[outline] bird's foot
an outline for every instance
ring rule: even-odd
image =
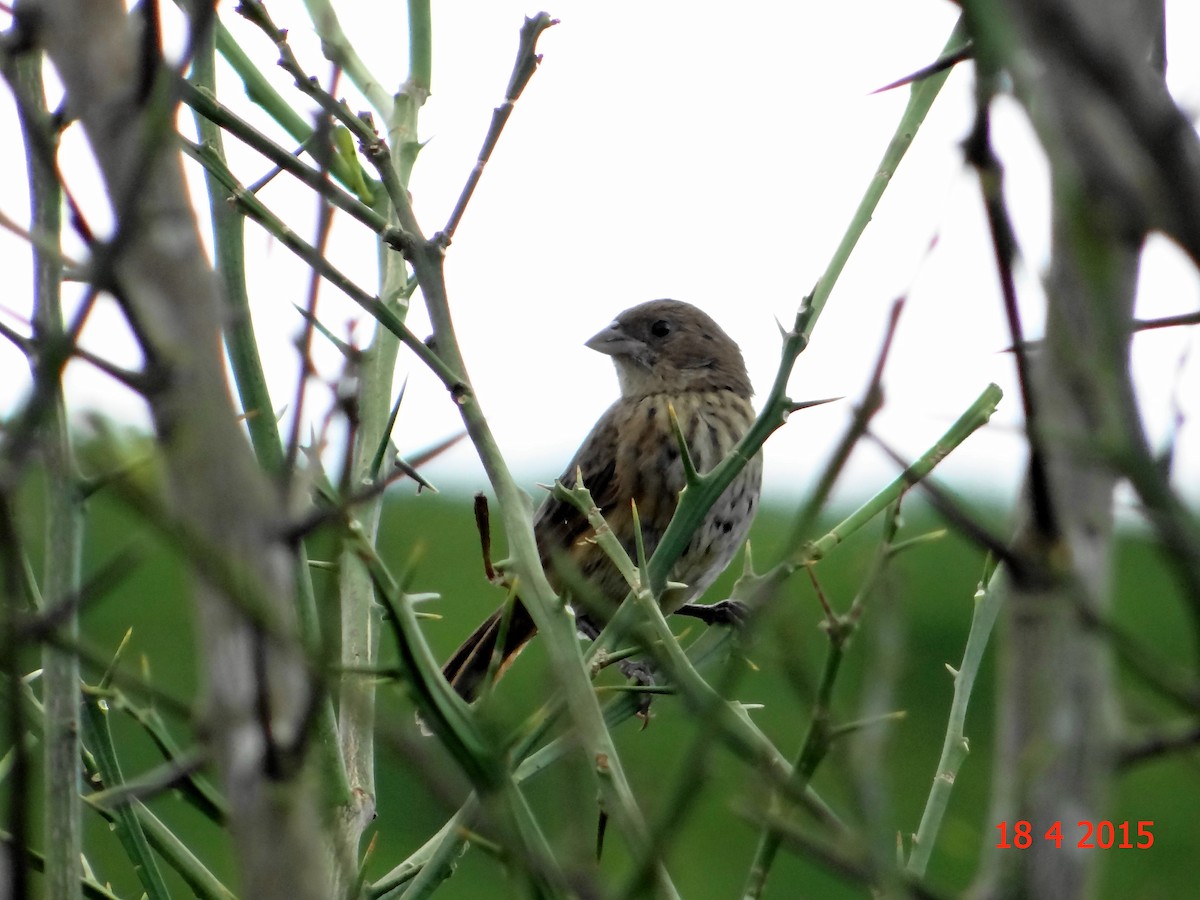
[[[646,661],[634,658],[628,658],[618,662],[618,667],[624,676],[632,681],[637,687],[651,689],[657,686],[653,669]],[[649,717],[650,706],[655,692],[651,690],[643,690],[638,692],[638,708],[636,714],[642,721],[643,729],[649,722]]]

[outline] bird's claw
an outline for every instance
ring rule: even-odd
[[[644,660],[629,658],[617,662],[620,672],[639,686],[645,688],[654,687],[656,683],[653,670]],[[654,694],[649,691],[643,691],[638,693],[638,707],[636,714],[642,721],[643,729],[650,722],[649,710]]]

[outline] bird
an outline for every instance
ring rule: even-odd
[[[573,485],[578,475],[627,553],[636,560],[636,529],[639,525],[646,559],[653,554],[674,513],[686,481],[684,461],[670,420],[673,413],[697,472],[706,473],[723,460],[753,424],[752,387],[739,346],[708,314],[686,302],[662,298],[632,306],[584,344],[613,359],[621,395],[600,417],[567,466],[561,480]],[[705,607],[694,603],[731,562],[747,536],[761,496],[762,457],[756,453],[712,506],[670,572],[669,579],[687,587],[663,593],[664,613],[684,612],[707,622],[737,620],[732,601]],[[629,590],[627,582],[595,540],[588,519],[571,504],[548,494],[534,515],[534,534],[550,584],[560,596],[570,596],[570,585],[587,584],[588,610],[615,610]],[[504,606],[479,625],[443,666],[443,674],[461,698],[475,700],[487,678],[500,634],[505,635],[495,675],[501,674],[536,633],[536,624],[517,596],[503,629]],[[600,632],[592,615],[579,614],[575,625],[582,635],[593,638]]]

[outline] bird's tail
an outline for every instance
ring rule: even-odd
[[[501,607],[484,621],[464,642],[443,666],[443,675],[460,696],[469,702],[476,699],[492,665],[505,617],[506,607]],[[536,626],[520,600],[515,600],[507,617],[504,639],[495,675],[498,679],[537,631]]]

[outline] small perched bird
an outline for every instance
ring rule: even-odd
[[[673,409],[696,469],[702,473],[714,468],[747,432],[755,416],[751,403],[752,389],[739,346],[706,313],[682,301],[655,300],[629,308],[585,345],[614,359],[622,396],[602,415],[564,471],[562,482],[574,485],[577,470],[605,519],[631,557],[636,559],[635,531],[631,503],[635,502],[647,559],[654,552],[675,511],[685,478],[678,441],[672,430],[668,406]],[[758,504],[761,482],[761,455],[751,460],[712,507],[670,572],[670,580],[687,584],[687,591],[671,591],[665,613],[685,612],[712,622],[720,617],[687,602],[701,595],[728,565],[746,537]],[[591,592],[588,608],[616,607],[628,592],[628,585],[596,541],[586,517],[570,504],[548,496],[535,515],[534,529],[543,564],[554,590],[563,595],[570,577],[586,580]],[[500,632],[502,608],[481,624],[445,664],[442,672],[462,697],[473,700],[487,674]],[[501,672],[537,631],[532,618],[518,599],[511,613],[500,658]],[[594,637],[599,629],[582,615],[577,621],[581,631]]]

